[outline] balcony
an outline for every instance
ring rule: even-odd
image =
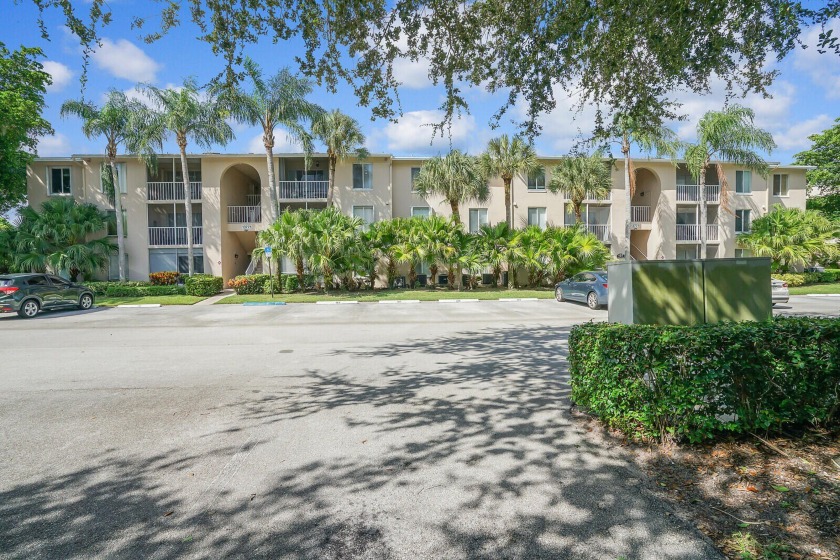
[[[584,202],[596,203],[599,202],[607,202],[611,200],[611,192],[607,194],[607,196],[602,198],[594,196],[591,192],[587,191],[586,196]]]
[[[183,182],[147,182],[147,197],[148,201],[181,201],[185,200],[184,186]],[[190,182],[190,186],[191,200],[197,201],[201,200],[202,192],[202,184],[199,180],[198,182]]]
[[[232,224],[253,223],[258,223],[262,221],[261,214],[261,206],[257,205],[252,206],[228,206],[228,223]]]
[[[676,224],[676,241],[681,242],[696,243],[700,242],[701,225],[697,224]],[[708,224],[706,227],[706,238],[708,242],[719,242],[719,228],[717,224]]]
[[[651,223],[651,206],[631,206],[631,222],[638,223]]]
[[[606,243],[610,241],[610,225],[591,224],[587,224],[586,227],[587,231],[592,234],[600,241]]]
[[[677,202],[700,202],[700,185],[677,185]],[[720,199],[720,185],[705,185],[706,193],[706,201],[710,203],[718,203]]]
[[[279,200],[326,200],[329,186],[329,181],[322,181],[313,180],[309,181],[279,181]]]
[[[261,194],[247,194],[246,197],[246,206],[261,206]]]
[[[149,246],[185,246],[187,243],[187,227],[149,227]],[[193,245],[202,245],[202,227],[196,226],[192,228],[192,237]]]

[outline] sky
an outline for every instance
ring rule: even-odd
[[[110,0],[113,22],[102,31],[102,46],[92,55],[84,97],[99,102],[111,87],[137,95],[136,83],[145,82],[161,87],[177,86],[191,75],[204,84],[221,70],[224,62],[212,54],[209,45],[196,39],[197,29],[188,22],[156,43],[144,44],[139,31],[129,28],[134,15],[148,16],[151,26],[160,3],[143,0]],[[781,74],[769,89],[772,99],[753,94],[737,101],[755,110],[757,124],[772,133],[778,148],[766,156],[768,160],[791,164],[794,154],[809,147],[808,136],[828,128],[840,114],[840,55],[818,53],[815,48],[798,49],[780,62],[771,63]],[[85,139],[78,118],[61,119],[59,112],[63,100],[81,98],[80,78],[83,64],[78,40],[62,26],[62,16],[54,10],[47,12],[46,25],[52,40],[43,40],[36,25],[37,11],[31,0],[14,3],[6,2],[0,24],[0,36],[10,50],[22,45],[42,47],[44,68],[54,79],[46,95],[46,117],[55,129],[55,135],[39,139],[39,156],[60,156],[104,152],[103,139]],[[427,77],[427,62],[403,60],[395,64],[395,75],[403,84],[399,92],[403,114],[394,122],[371,118],[371,110],[358,104],[349,86],[340,87],[336,94],[316,86],[311,99],[327,109],[339,108],[358,120],[367,138],[367,148],[372,152],[407,156],[446,153],[450,139],[432,138],[431,123],[439,122],[442,89],[433,85]],[[452,146],[476,154],[481,152],[489,139],[501,133],[517,133],[509,118],[493,131],[489,125],[492,116],[505,100],[505,94],[490,94],[479,88],[466,90],[471,112],[452,124]],[[585,133],[591,131],[594,115],[590,108],[575,112],[576,102],[558,89],[558,107],[549,114],[540,115],[543,132],[534,142],[539,155],[554,156],[566,154]],[[673,97],[682,102],[687,119],[670,124],[683,140],[693,140],[697,121],[706,111],[722,108],[726,92],[719,81],[708,96],[675,91]],[[273,44],[267,40],[249,48],[247,52],[268,74],[286,65],[295,70],[294,56],[302,50],[297,42]],[[235,141],[211,150],[230,153],[264,153],[259,129],[234,123]],[[279,129],[275,153],[301,151]],[[819,30],[815,28],[802,34],[804,44],[815,46]],[[515,119],[525,117],[524,107],[516,106],[509,113]],[[840,35],[840,20],[834,20],[831,27]],[[177,151],[173,141],[165,149]]]

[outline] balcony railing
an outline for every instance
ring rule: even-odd
[[[588,224],[586,227],[589,232],[596,236],[597,239],[603,242],[608,241],[610,236],[609,225]]]
[[[651,206],[631,206],[631,221],[639,223],[651,223]]]
[[[147,182],[147,197],[149,201],[177,201],[185,199],[185,195],[183,182]],[[190,191],[192,200],[201,200],[202,192],[202,184],[199,180],[198,182],[190,182]]]
[[[592,202],[611,201],[611,192],[604,197],[598,197],[594,196],[592,192],[587,191],[586,195],[585,202]]]
[[[187,245],[187,227],[149,227],[149,245],[165,246]],[[202,227],[196,226],[192,228],[192,235],[193,245],[202,245]]]
[[[681,241],[700,242],[701,226],[698,224],[677,224],[676,229],[676,240]],[[706,227],[706,237],[707,241],[719,241],[719,228],[717,224],[708,224]]]
[[[246,197],[246,206],[260,206],[261,202],[261,194],[247,194]]]
[[[700,189],[699,185],[677,185],[677,202],[700,202]],[[706,201],[714,203],[719,202],[720,196],[720,185],[705,185],[706,195]]]
[[[279,199],[326,199],[329,186],[329,181],[316,181],[279,181]]]
[[[228,223],[257,223],[261,222],[261,207],[257,205],[258,206],[228,206]]]

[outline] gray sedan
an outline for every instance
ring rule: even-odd
[[[789,295],[788,284],[782,280],[772,279],[771,284],[772,304],[774,305],[778,303],[787,303],[789,300]]]
[[[555,296],[558,301],[579,301],[585,303],[592,309],[597,309],[608,304],[608,277],[606,271],[588,271],[577,274],[570,278],[555,284]]]

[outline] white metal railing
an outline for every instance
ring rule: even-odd
[[[257,205],[258,206],[228,206],[228,223],[257,223],[261,222],[261,207]]]
[[[185,200],[185,195],[183,182],[147,182],[147,200],[152,201],[179,200]],[[198,182],[190,182],[190,191],[192,200],[200,200],[202,196],[202,184],[199,180]]]
[[[677,185],[677,202],[700,202],[700,189],[699,185]],[[720,198],[720,185],[705,185],[706,195],[706,202],[718,202]]]
[[[596,236],[599,240],[603,242],[607,240],[610,236],[609,225],[588,224],[586,227],[589,232]]]
[[[651,222],[651,206],[631,206],[631,222],[647,223]]]
[[[261,194],[247,194],[246,197],[246,206],[260,206],[261,202]]]
[[[187,227],[149,227],[149,245],[166,246],[187,245]],[[202,227],[198,226],[192,227],[193,245],[202,245]]]
[[[700,225],[696,224],[676,224],[676,241],[700,241]]]
[[[708,241],[719,241],[719,228],[717,224],[707,224],[706,236]]]
[[[321,181],[312,180],[308,181],[279,181],[279,199],[326,199],[329,186],[329,181]]]
[[[610,201],[611,199],[611,192],[610,192],[604,197],[598,197],[594,196],[592,192],[587,191],[585,201]]]

